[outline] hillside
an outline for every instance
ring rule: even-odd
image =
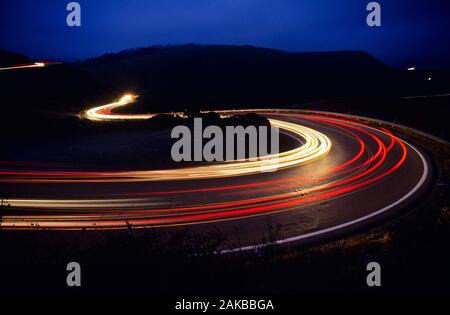
[[[23,55],[14,52],[10,52],[5,50],[0,49],[0,67],[6,67],[14,65],[30,63],[31,62],[29,58]]]
[[[99,80],[107,82],[118,89],[128,89],[137,92],[143,96],[141,103],[146,104],[148,110],[163,109],[182,109],[188,106],[207,108],[224,107],[240,104],[247,106],[261,106],[297,104],[312,99],[352,95],[364,95],[368,93],[377,93],[381,90],[390,92],[393,83],[400,75],[397,71],[386,66],[371,56],[361,51],[350,51],[303,53],[293,53],[270,49],[247,46],[202,46],[190,44],[183,46],[151,47],[124,51],[117,54],[109,54],[77,64],[81,68]]]
[[[9,138],[18,137],[30,137],[30,129],[34,133],[45,132],[49,134],[61,132],[61,126],[67,125],[68,115],[77,113],[83,108],[102,101],[111,96],[115,90],[109,90],[106,85],[93,79],[89,74],[68,64],[60,64],[43,67],[0,72],[0,91],[2,99],[0,106],[1,113],[0,120],[0,132],[10,134]],[[14,64],[20,63],[32,62],[26,57],[15,59]],[[1,56],[14,56],[14,53],[8,53]],[[8,58],[0,59],[4,62]]]
[[[152,47],[127,50],[90,59],[83,62],[16,71],[7,71],[0,73],[0,83],[3,101],[2,106],[1,130],[15,130],[14,134],[28,136],[25,127],[36,126],[35,131],[52,131],[68,126],[67,117],[91,106],[113,100],[126,92],[133,92],[140,95],[138,102],[123,110],[140,113],[223,108],[296,107],[354,113],[416,126],[420,129],[448,139],[450,132],[446,120],[448,116],[448,97],[424,98],[402,98],[406,96],[446,95],[450,81],[450,74],[446,72],[408,71],[388,67],[363,51],[295,53],[249,46],[201,46],[200,45]],[[431,107],[438,115],[423,115],[425,109]],[[4,61],[19,54],[3,52]],[[22,62],[29,59],[23,56],[13,62]]]

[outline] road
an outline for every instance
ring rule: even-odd
[[[194,167],[162,170],[111,171],[50,169],[36,169],[35,165],[24,166],[0,165],[0,187],[7,197],[3,201],[1,229],[53,229],[57,230],[146,228],[163,227],[169,230],[187,227],[201,233],[208,233],[212,230],[219,231],[227,238],[222,251],[254,249],[269,240],[276,243],[307,242],[360,229],[394,214],[408,206],[423,194],[430,180],[431,171],[427,157],[417,148],[383,128],[374,128],[358,118],[317,112],[309,114],[288,110],[257,110],[284,132],[298,140],[298,147],[283,153],[276,160],[238,161]],[[94,108],[86,112],[88,118],[96,120],[116,119],[113,108],[135,102],[135,97],[127,96],[116,102]],[[123,119],[147,119],[148,115],[121,115]],[[267,169],[275,161],[277,168]]]

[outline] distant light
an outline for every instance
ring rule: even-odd
[[[431,77],[428,77],[428,81],[431,81]]]
[[[45,65],[45,63],[41,62],[35,62],[34,65],[38,67],[44,67]]]
[[[119,101],[119,103],[124,104],[124,105],[132,102],[136,99],[136,96],[131,94],[125,94]]]
[[[410,67],[406,69],[409,71],[415,71],[415,67]]]

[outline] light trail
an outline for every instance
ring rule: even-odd
[[[274,244],[278,245],[301,241],[309,239],[330,233],[347,229],[358,224],[363,223],[383,214],[393,209],[397,206],[406,201],[423,188],[429,174],[429,167],[426,159],[420,151],[408,143],[405,144],[412,149],[420,157],[424,170],[420,179],[413,188],[400,198],[396,200],[396,201],[368,214],[346,222],[327,228],[321,229],[316,231],[274,241]],[[220,253],[224,254],[234,252],[256,250],[266,246],[266,244],[257,244],[255,245],[245,246],[222,250]]]
[[[0,68],[0,71],[13,70],[25,69],[32,68],[37,68],[44,67],[45,65],[45,63],[41,62],[34,62],[36,63],[21,65],[13,66]]]
[[[160,170],[126,171],[92,172],[52,172],[18,171],[0,171],[0,175],[22,176],[18,179],[0,178],[0,182],[34,182],[47,183],[56,181],[73,183],[80,182],[138,182],[207,179],[248,175],[260,173],[264,171],[279,170],[306,164],[323,157],[330,151],[332,145],[330,139],[320,132],[304,126],[279,120],[269,119],[271,125],[291,133],[305,143],[297,148],[281,153],[269,155],[254,160],[239,160],[210,164],[203,166],[185,168]],[[149,118],[153,115],[144,115],[126,114],[120,115],[112,113],[113,109],[135,102],[138,96],[127,94],[115,102],[86,110],[86,118],[93,120],[118,120],[131,119],[136,120]]]
[[[127,105],[133,103],[137,100],[138,96],[131,94],[126,94],[117,101],[104,105],[99,106],[85,111],[85,117],[90,120],[97,121],[125,120],[137,120],[148,119],[154,116],[154,114],[118,114],[112,112],[113,110]]]
[[[80,182],[137,182],[160,181],[170,181],[177,180],[217,178],[248,175],[260,173],[265,170],[269,170],[274,169],[278,170],[301,165],[311,162],[325,156],[331,149],[331,142],[327,136],[310,128],[278,120],[270,119],[271,124],[281,129],[289,131],[302,139],[305,143],[299,147],[282,153],[269,155],[255,161],[238,160],[195,167],[161,170],[123,171],[97,172],[59,172],[25,171],[0,171],[1,176],[11,175],[15,177],[21,176],[15,179],[8,177],[0,178],[0,182],[39,182],[43,183],[56,182],[67,182],[71,183]]]
[[[57,62],[51,61],[53,62],[46,61],[44,62],[35,62],[27,64],[18,65],[7,67],[0,68],[0,71],[5,71],[20,70],[27,69],[40,68],[47,67],[47,66],[60,64],[63,62]]]
[[[2,216],[1,229],[51,229],[66,230],[89,229],[115,229],[180,226],[210,223],[221,223],[292,211],[343,198],[362,195],[384,183],[405,175],[406,170],[413,159],[420,160],[420,177],[404,180],[404,194],[398,197],[379,201],[381,207],[368,211],[363,203],[359,206],[361,214],[343,222],[334,216],[335,225],[276,241],[280,244],[319,235],[360,223],[396,207],[414,195],[423,187],[428,176],[428,165],[422,154],[414,147],[386,130],[369,126],[356,118],[348,119],[343,116],[327,114],[300,114],[286,110],[265,110],[259,112],[267,116],[272,124],[302,140],[302,145],[277,156],[278,172],[261,174],[261,166],[269,160],[247,161],[242,160],[177,169],[138,171],[112,171],[108,172],[88,171],[39,171],[15,169],[0,169],[0,182],[10,185],[48,185],[52,183],[80,183],[86,185],[110,185],[107,194],[93,191],[80,198],[25,198],[17,197],[1,201],[8,205],[6,214]],[[136,101],[136,96],[126,95],[117,101],[86,111],[86,117],[93,120],[138,119],[149,119],[149,115],[114,114],[112,110]],[[330,132],[340,141],[344,140],[353,153],[345,152],[345,160],[331,159],[327,153],[333,152],[336,158],[343,145],[331,152],[331,139],[325,134]],[[127,183],[140,182],[144,185],[156,184],[163,181],[168,183],[164,191],[153,185],[152,190],[136,191],[123,185]],[[241,250],[257,248],[258,244],[237,249]],[[223,178],[233,177],[236,182],[231,184]],[[181,188],[174,182],[181,182],[185,188]],[[315,170],[314,165],[326,165]],[[254,178],[254,182],[246,180],[242,182],[246,178]],[[61,185],[61,190],[72,185]]]

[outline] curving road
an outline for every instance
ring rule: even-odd
[[[121,171],[72,170],[56,169],[36,170],[34,165],[17,167],[10,164],[0,165],[0,187],[9,198],[2,201],[1,229],[109,229],[155,227],[175,228],[189,226],[198,231],[208,233],[211,229],[220,230],[227,238],[223,251],[251,249],[257,247],[263,237],[273,236],[275,243],[305,242],[361,228],[406,207],[422,194],[430,178],[430,167],[427,159],[420,150],[383,128],[374,128],[361,119],[326,113],[310,113],[288,110],[257,110],[283,131],[298,140],[298,147],[283,153],[275,159],[263,159],[256,161],[237,161],[178,169]],[[86,117],[94,120],[127,119],[148,119],[151,115],[138,115],[114,114],[114,108],[134,102],[136,97],[128,95],[116,102],[91,109],[86,112]],[[277,168],[271,172],[261,172],[272,161],[277,161]],[[243,111],[229,111],[225,113],[238,113]]]

